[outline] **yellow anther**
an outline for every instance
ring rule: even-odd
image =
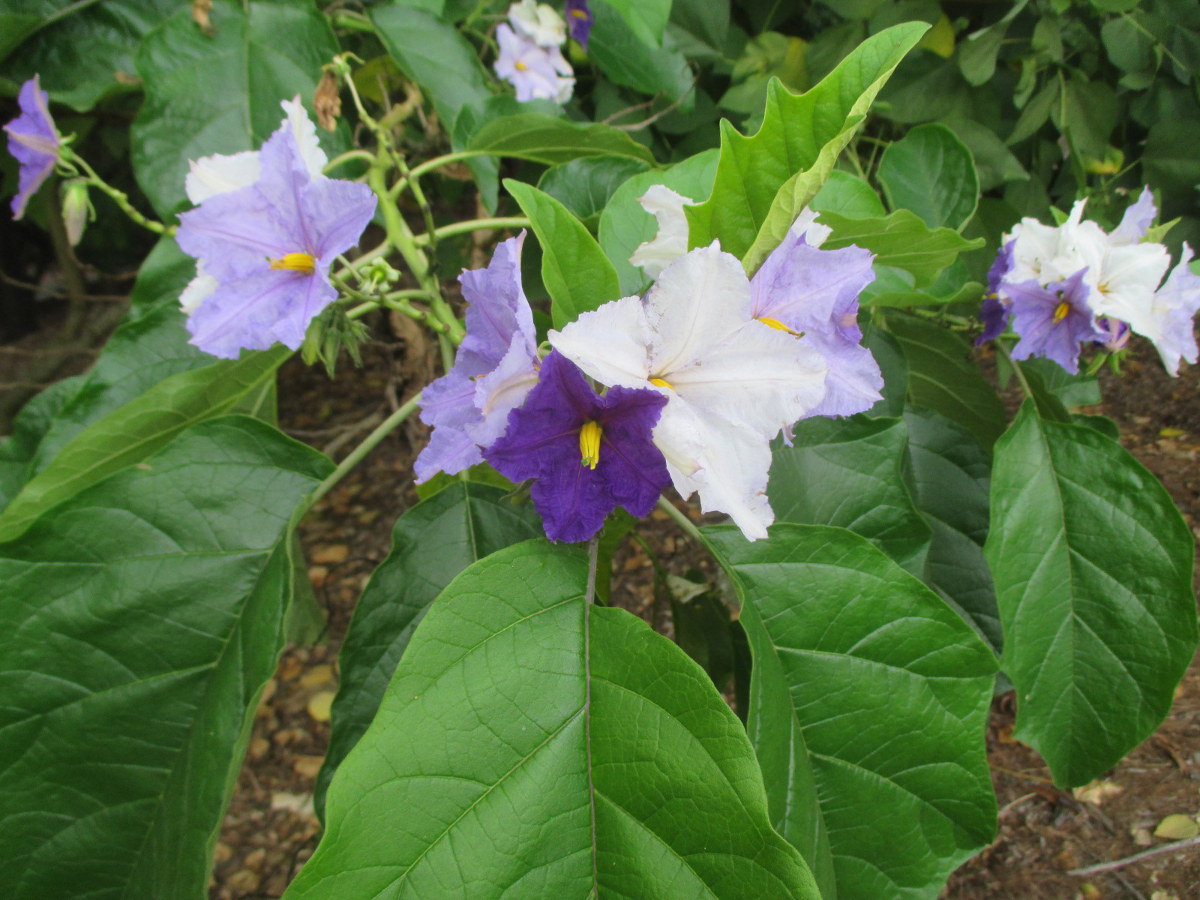
[[[674,391],[673,386],[664,379],[655,377],[649,379],[650,383],[656,386],[665,388]]]
[[[587,14],[584,10],[576,8],[569,11],[569,15],[581,19],[587,19]]]
[[[589,420],[581,426],[579,438],[581,457],[581,464],[588,466],[592,471],[596,468],[599,460],[600,444],[602,433],[602,428],[597,422]]]
[[[1062,321],[1071,312],[1071,305],[1065,300],[1058,304],[1054,312],[1053,321],[1056,324]]]
[[[311,254],[300,252],[286,253],[282,258],[273,258],[269,260],[271,269],[297,271],[309,275],[315,272],[316,260]]]
[[[514,67],[519,71],[527,71],[529,67],[526,63],[518,60],[514,63]]]
[[[770,317],[759,317],[758,320],[774,329],[783,331],[798,337],[801,335],[778,320]]]

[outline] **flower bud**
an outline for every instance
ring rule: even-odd
[[[94,218],[94,211],[91,205],[88,190],[88,185],[86,179],[78,178],[66,182],[62,191],[62,215],[68,239],[71,246],[76,246],[80,241],[88,221]]]

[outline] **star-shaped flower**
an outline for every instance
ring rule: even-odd
[[[11,203],[14,219],[21,219],[31,198],[50,175],[57,162],[61,142],[48,109],[48,93],[40,89],[39,77],[35,75],[32,79],[24,83],[19,91],[18,102],[21,113],[4,127],[8,135],[9,151],[19,163],[18,189]]]
[[[651,440],[652,431],[668,399],[655,390],[613,387],[603,396],[597,395],[577,367],[556,351],[543,360],[539,380],[520,407],[509,413],[506,433],[483,453],[488,463],[513,481],[536,479],[530,493],[551,540],[572,542],[590,539],[599,530],[608,514],[619,505],[635,516],[647,516],[670,481],[663,455]]]
[[[486,269],[466,271],[459,278],[467,304],[466,334],[451,370],[422,391],[421,419],[434,428],[430,442],[417,458],[414,467],[418,482],[424,482],[441,470],[452,475],[484,460],[481,449],[489,446],[506,431],[509,411],[520,405],[537,380],[538,362],[536,334],[531,311],[521,283],[520,256],[525,232],[498,245]]]
[[[1080,270],[1067,279],[1044,286],[1034,281],[1008,286],[1008,292],[1012,300],[1013,329],[1021,337],[1011,354],[1014,359],[1021,360],[1036,356],[1051,358],[1072,374],[1079,373],[1078,358],[1082,343],[1107,339],[1108,335],[1096,327],[1095,315],[1088,301],[1089,290],[1084,278],[1086,270]]]
[[[376,197],[367,186],[314,175],[292,128],[286,119],[258,154],[259,177],[252,184],[206,197],[200,207],[181,215],[177,240],[182,250],[201,261],[198,278],[182,298],[191,309],[187,325],[195,345],[215,356],[234,359],[241,349],[265,349],[278,341],[293,349],[299,348],[311,320],[339,295],[327,275],[336,257],[355,245],[375,211]]]
[[[644,299],[632,295],[606,304],[549,335],[551,345],[603,385],[658,390],[668,401],[652,438],[664,455],[673,484],[685,498],[698,491],[704,511],[726,511],[749,539],[765,537],[773,516],[765,493],[771,458],[769,442],[782,430],[816,408],[825,395],[826,364],[821,354],[795,337],[751,318],[751,288],[739,261],[714,245],[694,250],[667,267]]]
[[[494,65],[495,72],[514,86],[517,100],[523,102],[535,99],[547,99],[564,104],[572,95],[575,82],[572,69],[557,46],[541,46],[533,39],[514,30],[503,22],[497,27],[496,36],[500,53]]]

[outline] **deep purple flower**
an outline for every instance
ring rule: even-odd
[[[177,242],[186,253],[202,260],[205,274],[216,281],[216,286],[190,315],[187,324],[194,344],[214,356],[235,359],[241,349],[266,349],[277,341],[293,349],[300,347],[311,320],[339,295],[327,274],[336,257],[356,244],[375,211],[376,195],[365,185],[311,175],[292,130],[286,123],[265,142],[259,156],[262,176],[248,187],[209,197],[200,208],[181,214]]]
[[[881,398],[882,374],[870,351],[861,345],[862,333],[857,324],[858,298],[864,288],[874,280],[872,252],[853,245],[833,251],[818,248],[829,230],[815,222],[815,215],[805,210],[779,246],[769,255],[751,281],[753,318],[802,337],[803,341],[820,352],[827,364],[825,399],[805,416],[846,416],[867,410]]]
[[[40,89],[39,76],[35,76],[21,87],[18,98],[21,114],[6,125],[4,129],[8,134],[10,152],[19,163],[18,190],[11,203],[14,219],[22,219],[28,202],[52,172],[58,159],[60,141],[48,109],[48,93]]]
[[[986,291],[980,314],[985,330],[976,340],[976,346],[1000,336],[1006,329],[1012,313],[1000,295],[1001,286],[1013,265],[1013,255],[1015,240],[1011,240],[1004,244],[988,272]]]
[[[1034,356],[1044,356],[1057,362],[1070,373],[1078,374],[1078,357],[1082,343],[1107,340],[1108,335],[1096,327],[1095,318],[1088,300],[1089,289],[1084,282],[1085,268],[1063,280],[1043,286],[1033,280],[1005,286],[1012,301],[1013,327],[1020,339],[1012,352],[1013,359],[1022,360]]]
[[[462,272],[459,280],[468,306],[466,314],[466,334],[451,370],[422,391],[421,419],[434,428],[429,444],[414,463],[418,483],[426,481],[441,470],[452,475],[484,460],[480,448],[490,446],[506,429],[509,411],[520,405],[537,380],[538,362],[536,334],[531,311],[521,283],[520,255],[525,232],[498,245],[487,268]]]
[[[620,505],[636,517],[649,514],[662,491],[671,483],[662,452],[655,446],[650,436],[668,399],[654,390],[613,387],[603,397],[596,394],[579,369],[555,350],[542,362],[540,379],[521,407],[510,412],[506,434],[483,453],[488,462],[513,481],[536,479],[530,492],[550,540],[573,542],[588,540],[600,529],[608,513]]]
[[[565,11],[570,37],[574,39],[586,50],[589,36],[594,20],[594,16],[589,7],[587,0],[566,0]]]

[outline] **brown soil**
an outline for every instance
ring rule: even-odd
[[[1145,900],[1185,900],[1200,897],[1200,844],[1192,843],[1105,871],[1075,876],[1069,870],[1122,860],[1136,853],[1174,845],[1153,833],[1167,815],[1200,813],[1200,664],[1194,663],[1179,689],[1171,716],[1155,734],[1095,786],[1071,792],[1055,789],[1038,754],[1012,739],[1013,707],[1009,695],[995,701],[988,734],[988,749],[1000,810],[1000,827],[995,841],[954,875],[943,896],[955,900],[991,898],[1141,898]],[[391,523],[416,500],[410,473],[413,448],[424,445],[421,425],[413,423],[406,434],[391,435],[301,526],[313,584],[328,617],[327,634],[317,646],[288,648],[259,708],[247,761],[222,830],[210,897],[216,900],[277,897],[315,848],[319,834],[311,803],[314,778],[328,739],[327,702],[336,687],[336,654],[356,600],[372,569],[387,555]],[[1104,413],[1119,421],[1126,446],[1165,483],[1194,531],[1200,536],[1200,368],[1189,368],[1177,379],[1168,378],[1150,353],[1128,361],[1122,378],[1105,377]],[[370,345],[363,370],[344,372],[335,383],[293,362],[281,373],[283,428],[322,449],[344,450],[429,376],[419,361],[426,355],[400,341]],[[669,632],[670,610],[654,597],[652,563],[641,548],[629,541],[615,561],[613,601]],[[657,517],[642,532],[655,554],[677,575],[703,562],[669,522]]]

